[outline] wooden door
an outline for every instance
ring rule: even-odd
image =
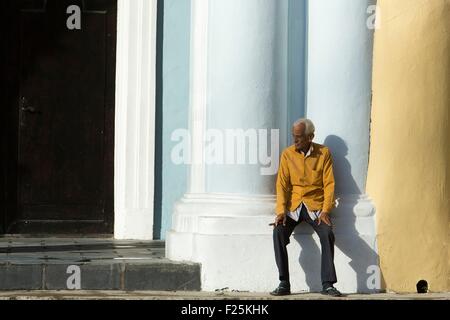
[[[116,25],[117,9],[116,0],[5,0],[1,0],[2,31],[2,105],[2,185],[3,233],[14,234],[69,234],[78,235],[109,234],[113,233],[114,129]],[[71,5],[76,5],[82,11],[66,11]],[[79,29],[70,29],[79,21]]]

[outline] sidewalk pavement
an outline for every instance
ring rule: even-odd
[[[350,294],[340,298],[334,298],[322,295],[318,293],[294,293],[290,296],[274,297],[266,293],[232,292],[203,292],[169,291],[91,291],[84,290],[72,291],[52,291],[39,290],[35,291],[4,291],[0,292],[0,300],[337,300],[436,300],[450,300],[450,292],[442,293],[412,294],[381,293],[375,294]]]

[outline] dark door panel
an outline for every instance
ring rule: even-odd
[[[3,233],[94,234],[111,234],[113,224],[113,177],[115,58],[117,5],[115,0],[87,0],[81,1],[49,0],[45,1],[29,0],[2,0],[2,16],[5,20],[6,33],[2,42],[3,66],[5,71],[2,77],[2,91],[4,95],[1,114],[4,126],[2,149],[6,158],[2,161],[3,183]],[[79,5],[81,9],[81,30],[69,30],[65,24],[69,15],[65,11],[69,5]]]

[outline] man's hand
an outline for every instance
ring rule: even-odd
[[[329,226],[332,226],[331,221],[329,217],[329,213],[327,212],[321,212],[321,215],[320,213],[318,220],[317,218],[318,224],[319,225],[320,225],[322,221],[323,222]]]
[[[286,225],[286,221],[287,217],[286,214],[281,214],[276,216],[274,226],[279,226],[277,225],[282,224],[284,226]]]

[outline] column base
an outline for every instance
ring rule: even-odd
[[[202,290],[211,291],[227,287],[231,290],[266,292],[273,290],[278,284],[278,274],[275,262],[272,235],[272,228],[268,224],[274,221],[274,196],[230,197],[223,195],[189,196],[184,198],[176,204],[172,231],[168,231],[166,243],[166,256],[170,259],[178,261],[189,261],[201,263]],[[335,254],[335,263],[338,279],[337,288],[346,293],[363,293],[378,292],[380,288],[374,288],[372,280],[367,284],[369,277],[373,277],[373,268],[378,271],[378,257],[377,253],[374,215],[375,209],[367,195],[347,195],[341,197],[341,203],[333,212],[332,217],[336,239]],[[313,292],[321,290],[320,269],[320,240],[309,225],[303,223],[296,228],[288,246],[292,292]]]
[[[115,214],[114,239],[121,240],[153,240],[153,209],[147,209],[116,209]]]

